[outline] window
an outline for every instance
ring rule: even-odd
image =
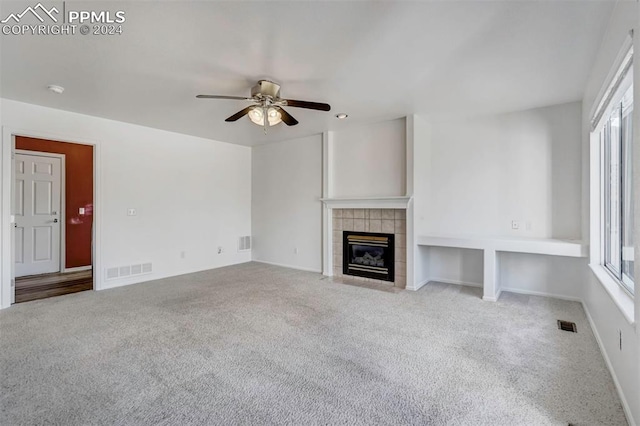
[[[607,103],[603,105],[597,130],[602,154],[601,175],[603,215],[601,221],[601,227],[603,247],[602,260],[605,267],[629,293],[634,294],[634,270],[633,216],[632,163],[632,124],[633,98],[632,69],[630,63],[619,75],[618,82],[611,91]]]

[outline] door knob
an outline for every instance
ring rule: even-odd
[[[58,223],[58,219],[57,218],[53,220],[53,223]]]

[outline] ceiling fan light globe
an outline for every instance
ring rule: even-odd
[[[280,112],[278,109],[271,107],[273,108],[269,108],[268,113],[268,121],[270,126],[273,126],[278,124],[282,121],[282,117]]]
[[[264,115],[261,108],[259,107],[255,107],[248,114],[251,121],[256,124],[262,126],[264,125]]]

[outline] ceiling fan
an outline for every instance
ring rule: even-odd
[[[330,111],[330,105],[325,103],[286,99],[280,98],[280,85],[267,80],[260,80],[251,90],[251,97],[243,97],[219,95],[197,95],[196,98],[213,99],[221,99],[244,100],[254,103],[225,119],[226,122],[233,122],[247,115],[253,123],[264,127],[266,133],[267,126],[273,126],[283,122],[289,126],[297,125],[298,121],[286,111],[282,108],[285,106],[325,111]]]

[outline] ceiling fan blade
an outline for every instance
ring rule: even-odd
[[[252,106],[245,108],[224,120],[227,122],[234,122],[246,115],[254,107]]]
[[[222,99],[241,100],[253,100],[252,98],[240,97],[235,96],[215,95],[204,95],[200,94],[202,95],[197,95],[196,98],[205,99]]]
[[[330,105],[325,103],[311,102],[307,101],[295,100],[285,99],[286,106],[302,108],[318,110],[326,111],[330,111],[331,109]]]
[[[278,109],[281,114],[282,121],[287,125],[289,126],[293,126],[298,124],[299,122],[292,116],[282,108],[278,106]]]

